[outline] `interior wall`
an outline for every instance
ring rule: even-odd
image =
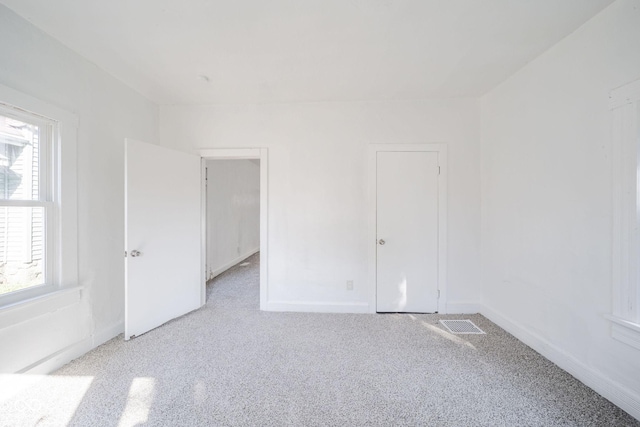
[[[206,162],[207,174],[207,280],[211,279],[259,250],[260,240],[260,164],[259,160],[209,160]]]
[[[608,95],[610,91],[640,77],[640,3],[636,0],[619,0],[547,52],[482,98],[482,277],[484,304],[488,315],[538,349],[548,351],[583,373],[583,380],[591,375],[597,390],[626,390],[640,406],[640,352],[611,338],[609,321],[603,317],[612,310],[611,262],[612,229],[611,128]]]
[[[124,308],[124,138],[128,137],[150,142],[157,142],[158,116],[157,106],[96,67],[0,4],[0,51],[3,55],[0,70],[0,83],[75,114],[79,120],[77,145],[78,165],[78,219],[79,284],[84,287],[80,302],[14,325],[6,325],[0,328],[0,348],[12,350],[2,352],[0,359],[0,372],[15,372],[53,354],[82,342],[85,348],[121,333]]]
[[[269,303],[284,309],[330,311],[370,311],[369,301],[374,284],[368,282],[367,256],[369,247],[367,232],[367,146],[372,143],[447,143],[449,151],[448,200],[448,278],[450,308],[454,311],[477,311],[480,298],[479,279],[479,217],[480,203],[479,106],[476,100],[459,99],[432,101],[358,102],[199,106],[160,106],[160,138],[163,145],[193,151],[199,148],[240,148],[263,147],[268,149],[268,189],[269,193],[268,230],[269,257],[268,261]],[[354,290],[347,290],[347,280],[354,280]]]

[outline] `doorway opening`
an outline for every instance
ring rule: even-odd
[[[202,303],[205,303],[207,296],[207,283],[231,268],[245,262],[258,261],[260,281],[260,309],[265,311],[267,304],[267,261],[268,257],[267,232],[268,192],[267,183],[267,149],[209,149],[201,150],[203,183],[202,202],[202,263],[205,279],[202,288]]]
[[[206,209],[206,278],[208,286],[218,276],[234,267],[239,268],[250,266],[252,262],[257,263],[256,255],[260,249],[260,159],[207,159],[205,163]]]

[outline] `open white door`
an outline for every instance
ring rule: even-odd
[[[199,308],[202,304],[201,227],[201,168],[200,157],[142,142],[126,140],[125,181],[125,339],[142,334],[172,319]]]

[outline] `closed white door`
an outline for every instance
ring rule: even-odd
[[[376,202],[377,208],[377,312],[407,312],[430,313],[438,311],[438,177],[439,173],[437,152],[378,152],[376,172],[377,186]]]
[[[204,283],[201,255],[201,170],[200,157],[154,145],[128,140],[126,144],[126,159],[125,246],[127,253],[125,260],[125,339],[142,334],[172,319],[199,308],[203,303],[201,293]]]

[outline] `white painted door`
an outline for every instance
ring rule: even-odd
[[[376,173],[377,185],[377,220],[377,312],[407,312],[430,313],[438,311],[438,152],[378,152]]]
[[[125,261],[125,339],[142,334],[172,319],[199,308],[202,304],[201,292],[203,285],[201,259],[201,168],[200,157],[142,142],[126,140],[125,192],[125,246],[127,254]]]

